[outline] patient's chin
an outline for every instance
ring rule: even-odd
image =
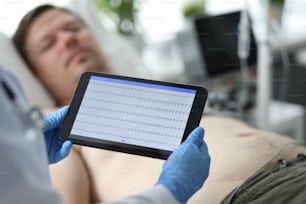
[[[110,72],[108,68],[105,66],[98,63],[96,63],[94,64],[87,69],[88,71],[99,72],[103,72],[108,73]]]
[[[84,72],[85,71],[100,71],[100,63],[98,63],[98,60],[91,58],[85,58],[87,57],[80,59],[79,63],[80,67],[83,67],[80,69]]]
[[[81,59],[76,63],[73,65],[72,65],[73,67],[71,68],[75,71],[80,72],[82,73],[86,71],[90,71],[91,69],[91,67],[95,66],[92,60],[91,60],[87,58],[83,58]]]
[[[85,56],[81,58],[77,61],[78,62],[74,64],[72,68],[75,71],[73,72],[77,72],[81,75],[84,72],[88,71],[99,72],[104,72],[109,73],[109,70],[105,64],[101,62],[101,60],[95,57],[91,56]]]

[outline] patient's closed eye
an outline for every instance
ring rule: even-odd
[[[55,43],[55,38],[51,37],[49,37],[45,39],[42,46],[42,51],[46,51],[51,48],[52,48],[52,47]]]

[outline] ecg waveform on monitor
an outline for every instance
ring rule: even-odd
[[[95,93],[108,95],[119,96],[126,98],[131,98],[136,99],[141,102],[152,102],[161,105],[165,105],[180,106],[191,107],[191,105],[189,104],[185,104],[177,102],[164,100],[157,99],[151,98],[147,98],[135,95],[131,95],[122,93],[114,93],[105,91],[95,90],[90,90],[89,92]]]
[[[84,105],[83,108],[89,108],[89,109],[105,111],[106,112],[117,113],[121,115],[130,115],[136,118],[138,117],[153,118],[162,121],[162,120],[167,121],[172,121],[176,123],[184,123],[185,121],[181,119],[177,118],[169,117],[155,116],[156,115],[147,114],[136,112],[123,111],[121,110],[111,109],[100,107],[92,106],[88,106]],[[90,115],[86,112],[78,112],[82,114],[86,114]],[[96,114],[92,114],[93,118],[95,115]],[[105,117],[101,115],[100,115],[99,117]]]
[[[102,134],[106,134],[116,138],[121,139],[121,143],[122,142],[125,140],[131,140],[145,142],[149,142],[153,144],[161,145],[165,145],[169,146],[173,145],[173,144],[165,142],[164,140],[161,141],[151,140],[147,138],[138,138],[125,136],[123,140],[121,135],[114,133],[100,131],[90,130],[78,128],[76,128],[76,130],[90,132],[94,134],[100,135]]]
[[[180,144],[194,99],[194,94],[187,93],[180,91],[165,89],[158,87],[150,87],[126,83],[119,83],[107,81],[94,80],[90,80],[84,96],[77,116],[72,129],[72,134],[124,143],[153,148],[168,150],[172,151]]]
[[[133,107],[138,109],[140,110],[144,110],[156,112],[161,112],[171,114],[186,115],[190,114],[185,112],[187,111],[176,111],[174,108],[173,110],[165,108],[161,108],[148,105],[140,105],[144,103],[138,104],[130,103],[114,101],[110,100],[106,100],[98,98],[92,98],[91,97],[87,98],[88,101],[93,100],[91,101],[110,103],[118,105],[127,106]],[[172,107],[175,108],[175,106]],[[98,107],[97,109],[99,109]]]
[[[126,122],[134,124],[139,124],[145,126],[149,126],[159,128],[164,128],[178,130],[184,131],[184,128],[180,127],[171,126],[165,125],[158,123],[150,123],[142,120],[128,119],[121,118],[117,117],[111,117],[104,115],[92,114],[84,113],[80,112],[79,114],[90,117],[96,118],[98,119],[102,117],[111,120],[116,121],[120,120]],[[169,120],[174,120],[170,118],[169,118]],[[87,122],[89,121],[85,121],[83,122]],[[110,109],[109,111],[111,111]],[[100,125],[99,123],[98,125]],[[101,125],[103,125],[102,123]],[[120,128],[119,126],[118,128]]]
[[[112,128],[116,130],[121,130],[130,131],[136,133],[142,133],[150,135],[160,136],[172,138],[176,138],[179,136],[172,134],[170,134],[162,133],[158,131],[150,130],[146,130],[138,128],[128,127],[124,127],[116,125],[115,124],[111,125],[108,123],[106,124],[98,122],[91,122],[83,120],[78,120],[76,121],[85,124],[96,125],[100,127]]]

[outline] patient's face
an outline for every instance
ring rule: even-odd
[[[85,25],[73,15],[57,9],[52,9],[44,13],[35,20],[30,27],[27,36],[25,46],[26,47],[29,60],[36,74],[59,103],[59,105],[63,105],[69,102],[71,98],[79,78],[82,73],[87,70],[108,72],[103,55],[97,43],[92,35]]]

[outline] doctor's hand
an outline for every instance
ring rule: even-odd
[[[55,163],[65,158],[69,153],[72,147],[72,142],[70,141],[66,141],[62,143],[59,138],[59,131],[61,127],[63,121],[68,111],[68,106],[66,106],[56,111],[45,116],[45,126],[43,131],[44,133],[49,164]]]
[[[161,174],[157,183],[163,185],[170,190],[176,199],[181,203],[186,203],[189,198],[197,191],[201,188],[209,174],[210,158],[206,144],[203,140],[204,132],[203,128],[198,127],[192,131],[185,141],[181,145],[181,146],[172,153],[164,164]]]

